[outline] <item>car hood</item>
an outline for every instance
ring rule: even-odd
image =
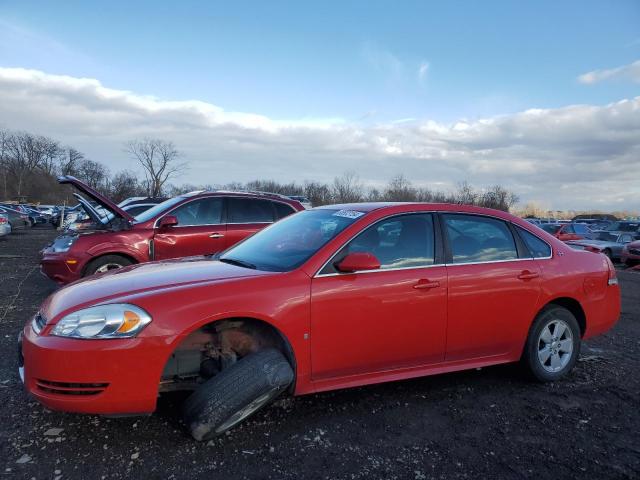
[[[134,217],[132,216],[112,201],[76,178],[72,176],[64,176],[58,177],[58,182],[61,184],[70,184],[72,185],[81,192],[85,194],[100,205],[117,216],[130,222],[134,221]]]
[[[117,303],[120,299],[140,294],[187,287],[198,284],[215,283],[248,277],[276,275],[278,273],[261,271],[240,267],[198,257],[198,260],[177,260],[139,264],[102,274],[91,276],[65,286],[47,298],[41,309],[41,313],[52,323],[57,323],[60,315],[92,305],[104,303]]]

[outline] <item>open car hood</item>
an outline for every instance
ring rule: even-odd
[[[59,176],[57,181],[61,184],[71,184],[78,190],[86,195],[103,207],[114,214],[114,216],[119,217],[129,222],[133,222],[134,217],[132,216],[112,201],[76,178],[72,176]],[[104,223],[99,219],[101,218],[98,214],[97,222]]]
[[[82,210],[86,212],[93,221],[99,225],[106,225],[106,221],[104,217],[100,215],[90,202],[89,202],[80,195],[76,193],[73,193],[73,196],[80,202]]]

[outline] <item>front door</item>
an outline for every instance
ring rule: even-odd
[[[447,306],[447,278],[446,267],[435,264],[435,238],[432,214],[404,214],[384,219],[369,227],[348,243],[312,281],[311,310],[312,380],[320,380],[440,362],[444,359]],[[332,265],[347,254],[358,251],[372,253],[382,263],[379,270],[340,274]]]
[[[158,260],[191,256],[213,254],[225,249],[226,241],[226,226],[223,222],[223,197],[205,197],[182,204],[166,214],[175,216],[178,220],[178,225],[164,228],[156,228],[154,235],[154,259]]]

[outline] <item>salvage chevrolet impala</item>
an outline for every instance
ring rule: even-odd
[[[204,440],[225,432],[284,392],[297,395],[519,361],[535,380],[552,381],[563,377],[575,366],[582,341],[612,328],[620,312],[620,294],[614,267],[605,255],[573,249],[534,226],[507,213],[475,207],[440,204],[387,204],[374,203],[330,206],[304,211],[283,219],[213,258],[140,264],[83,279],[52,294],[20,334],[20,369],[27,391],[50,409],[112,415],[149,413],[155,410],[158,394],[179,390],[193,391],[182,406],[183,421],[195,439]]]

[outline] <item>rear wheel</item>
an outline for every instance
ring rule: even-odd
[[[523,354],[522,361],[531,375],[539,381],[546,382],[557,380],[563,377],[574,367],[578,357],[581,343],[580,330],[575,316],[568,309],[558,306],[552,306],[544,309],[537,317],[530,330]]]
[[[183,421],[196,441],[206,440],[222,434],[243,421],[269,403],[290,385],[294,378],[293,370],[284,356],[279,350],[271,348],[248,355],[204,383],[185,400],[182,409]]]
[[[84,276],[92,275],[98,273],[103,273],[112,270],[118,269],[132,264],[132,261],[125,257],[118,255],[104,255],[93,260],[89,263],[85,271]]]
[[[604,249],[602,253],[607,256],[610,260],[613,260],[612,255],[612,253],[610,249]]]

